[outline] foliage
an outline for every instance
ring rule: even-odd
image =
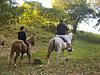
[[[8,40],[6,43],[5,47],[1,49],[1,46],[0,49],[1,51],[0,56],[0,74],[3,75],[22,75],[24,74],[29,75],[27,74],[36,75],[68,75],[82,75],[80,74],[88,75],[92,74],[95,75],[99,75],[100,58],[100,36],[95,35],[82,32],[83,33],[78,33],[78,37],[73,39],[73,47],[74,51],[71,55],[71,57],[68,61],[63,64],[61,63],[56,65],[54,62],[55,60],[55,53],[52,54],[51,61],[52,61],[51,65],[47,66],[46,63],[47,63],[44,59],[46,55],[47,51],[48,42],[50,39],[51,38],[55,36],[54,32],[49,32],[48,28],[36,27],[39,26],[44,26],[46,25],[48,27],[48,23],[49,24],[54,26],[56,22],[60,19],[64,19],[66,23],[70,24],[74,24],[75,23],[76,25],[84,19],[92,10],[90,10],[88,5],[82,0],[56,0],[60,2],[58,2],[65,5],[61,5],[61,9],[60,7],[49,8],[51,9],[42,7],[40,3],[34,2],[27,2],[21,6],[19,7],[13,5],[12,0],[10,4],[9,5],[10,0],[0,0],[0,13],[4,13],[2,14],[0,14],[0,24],[2,24],[9,23],[13,21],[16,22],[16,20],[18,24],[24,24],[31,27],[27,28],[27,32],[28,36],[31,35],[33,35],[33,29],[37,37],[36,40],[36,51],[32,47],[32,51],[31,64],[27,64],[26,62],[27,62],[26,56],[23,60],[22,64],[18,64],[17,66],[10,65],[12,66],[8,66],[8,62],[10,62],[6,59],[9,58],[10,47],[13,41],[17,38],[18,27],[14,26],[14,28],[11,28],[11,26],[4,27],[0,28],[0,33],[4,35],[7,39]],[[38,65],[34,65],[34,58],[38,58],[42,60],[42,65],[36,64]],[[65,52],[65,56],[67,56],[68,55],[66,51]],[[6,55],[1,57],[1,56],[2,54]],[[63,2],[61,2],[61,1],[65,1]],[[33,26],[35,27],[32,27]],[[50,29],[51,31],[51,28]]]
[[[89,4],[86,3],[86,0],[54,0],[53,7],[54,8],[48,8],[42,7],[41,3],[33,1],[29,2],[26,1],[22,6],[16,6],[16,2],[15,4],[12,0],[4,0],[6,1],[1,0],[1,4],[4,4],[0,7],[3,13],[4,14],[0,15],[3,18],[0,18],[1,20],[1,24],[8,23],[13,23],[11,22],[24,25],[33,26],[52,26],[57,25],[58,21],[60,20],[58,19],[63,19],[65,22],[66,23],[73,26],[73,28],[75,31],[76,33],[78,23],[84,20],[84,18],[88,18],[90,15],[91,14],[95,15],[95,11],[94,10],[90,8]]]
[[[96,2],[96,6],[99,7],[100,7],[100,0],[99,0]]]
[[[20,20],[19,18],[20,24],[33,25],[34,26],[35,24],[35,26],[39,25],[37,26],[41,25],[39,26],[44,25],[55,25],[55,22],[56,24],[58,20],[63,17],[66,17],[66,15],[63,10],[61,10],[54,8],[46,8],[42,7],[42,5],[40,3],[36,2],[32,1],[34,2],[27,2],[24,4],[22,5],[24,6],[20,6],[24,8],[23,10],[25,11],[23,13],[21,17],[20,15]]]
[[[11,23],[15,22],[16,17],[17,15],[17,11],[16,13],[17,9],[17,8],[16,4],[18,3],[11,1],[13,0],[0,0],[0,25],[3,25],[7,23],[7,24],[11,24]]]
[[[64,12],[64,14],[68,15],[67,16],[63,18],[67,24],[74,26],[73,27],[73,32],[76,33],[77,29],[77,27],[78,23],[82,22],[84,19],[85,18],[89,18],[91,13],[92,17],[92,18],[96,16],[95,11],[89,6],[91,5],[87,3],[86,0],[54,0],[54,6],[53,4],[54,8],[62,9]]]

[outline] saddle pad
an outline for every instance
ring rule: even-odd
[[[67,39],[66,41],[63,37],[59,36],[58,37],[60,38],[65,42],[67,43]]]

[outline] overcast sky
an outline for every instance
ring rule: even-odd
[[[23,1],[37,1],[42,3],[42,6],[49,8],[53,7],[52,6],[52,1],[50,0],[13,0],[19,3],[19,5],[21,5],[25,2]]]

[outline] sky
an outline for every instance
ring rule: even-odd
[[[79,30],[90,32],[97,34],[100,34],[100,31],[97,31],[100,29],[100,25],[97,27],[93,28],[93,26],[95,26],[97,22],[97,20],[100,18],[94,19],[91,18],[86,21],[88,22],[83,21],[83,22],[79,24],[78,29]]]
[[[42,6],[49,8],[53,7],[52,6],[52,1],[50,0],[26,0],[27,1],[37,1],[42,3]],[[20,4],[18,5],[22,5],[23,4],[25,0],[19,0],[15,0]]]

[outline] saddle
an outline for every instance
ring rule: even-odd
[[[61,38],[64,42],[68,43],[66,42],[68,41],[64,38],[60,36],[57,37]]]
[[[18,41],[15,41],[14,45],[19,46],[19,45],[22,46],[23,50],[23,52],[27,52],[28,48],[28,46],[23,42],[25,41],[20,40],[16,40]]]
[[[64,37],[59,36],[58,37],[60,38],[65,42],[68,44],[67,42],[68,41],[63,38]],[[72,48],[65,48],[69,51],[67,52],[72,52]]]

